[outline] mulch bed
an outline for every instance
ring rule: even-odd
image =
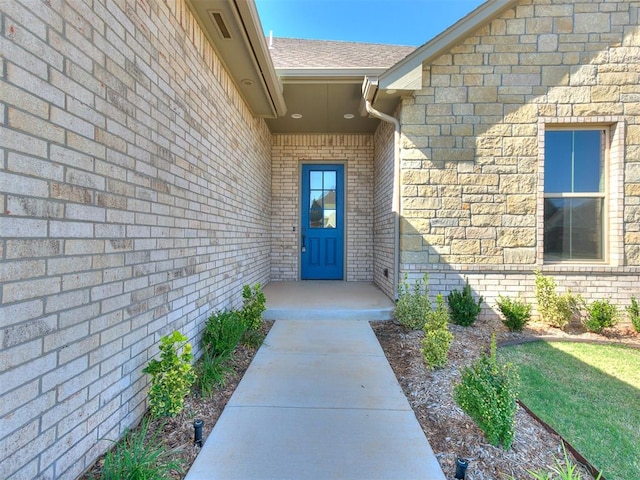
[[[520,406],[516,415],[516,435],[512,448],[508,451],[489,445],[474,422],[457,406],[452,396],[453,385],[459,381],[461,368],[472,363],[484,352],[488,352],[492,334],[495,333],[498,343],[527,341],[539,337],[555,339],[608,342],[640,345],[640,336],[627,327],[605,331],[605,335],[597,335],[586,332],[576,325],[564,331],[536,323],[529,325],[522,333],[510,333],[497,318],[492,320],[479,320],[473,327],[449,326],[454,336],[446,368],[430,371],[425,368],[420,351],[422,331],[408,331],[394,322],[376,322],[372,325],[390,363],[448,479],[454,477],[456,456],[470,460],[466,480],[493,480],[514,478],[523,479],[531,478],[527,471],[545,469],[555,466],[557,458],[563,459],[562,443],[560,437],[549,432]],[[585,480],[593,478],[584,467],[579,470]]]

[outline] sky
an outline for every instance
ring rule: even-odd
[[[255,0],[265,35],[272,31],[274,37],[331,40],[416,46],[422,45],[483,3],[484,0]]]

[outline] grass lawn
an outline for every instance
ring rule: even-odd
[[[521,378],[520,400],[564,437],[610,480],[640,479],[640,350],[611,345],[600,345],[577,343],[536,342],[500,348],[498,352],[499,359],[517,364]]]

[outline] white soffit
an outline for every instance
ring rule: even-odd
[[[287,113],[281,85],[276,74],[262,30],[254,0],[185,0],[201,28],[227,70],[233,79],[236,86],[254,114],[263,118],[275,118]]]

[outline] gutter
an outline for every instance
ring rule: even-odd
[[[377,91],[377,78],[364,77],[363,90],[364,105],[367,112],[372,116],[385,122],[393,124],[394,128],[394,157],[392,205],[392,211],[394,215],[394,269],[393,284],[394,300],[398,300],[398,291],[400,271],[400,201],[400,124],[399,120],[392,116],[379,111],[371,105]]]

